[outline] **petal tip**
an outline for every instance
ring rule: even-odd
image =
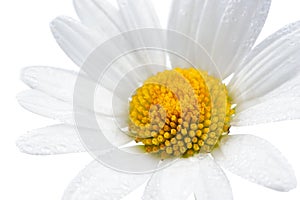
[[[292,190],[297,188],[297,179],[293,170],[292,169],[287,173],[286,177],[285,184],[280,187],[277,188],[278,191],[284,192],[288,192]]]
[[[49,26],[53,35],[54,35],[55,39],[59,39],[60,38],[59,35],[60,35],[62,31],[66,30],[66,29],[70,24],[74,23],[78,22],[77,21],[70,17],[61,15],[63,16],[58,16],[52,20],[49,24]]]
[[[24,95],[24,92],[21,92],[16,95],[16,99],[18,102],[18,103],[22,105],[22,99]]]
[[[61,17],[56,17],[56,18],[52,20],[49,24],[50,29],[53,35],[56,40],[59,40],[60,36],[59,38],[59,34],[58,27],[61,22]]]
[[[23,104],[27,101],[25,100],[27,96],[27,92],[25,91],[23,91],[19,93],[16,95],[16,98],[19,103],[19,104],[23,106]]]
[[[21,70],[20,78],[23,82],[29,86],[29,87],[34,88],[38,85],[37,74],[37,70],[39,70],[35,67],[26,67]]]
[[[33,151],[32,153],[32,148],[30,144],[28,144],[28,136],[27,138],[24,134],[23,136],[20,136],[16,141],[16,146],[22,154],[23,153],[31,155],[34,155]]]
[[[51,30],[56,29],[54,28],[58,25],[57,24],[61,22],[63,17],[62,16],[58,16],[54,18],[49,24],[49,25],[51,29]]]

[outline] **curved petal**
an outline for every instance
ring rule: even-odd
[[[29,130],[29,134],[24,135],[20,137],[17,141],[17,145],[20,151],[28,154],[39,155],[45,155],[60,154],[69,153],[82,152],[86,151],[80,140],[79,136],[74,126],[65,125],[59,124],[61,125],[55,125],[30,131]],[[86,133],[93,130],[85,129]]]
[[[233,199],[232,192],[229,181],[223,171],[218,165],[211,157],[207,156],[202,160],[200,161],[199,165],[199,169],[200,173],[198,179],[195,191],[196,199],[203,200],[231,200]]]
[[[29,90],[19,94],[17,98],[21,106],[30,111],[39,115],[53,119],[69,125],[76,125],[76,127],[92,129],[98,131],[99,131],[99,127],[104,136],[114,145],[124,144],[131,139],[117,126],[115,120],[118,118],[107,117],[100,115],[95,114],[85,109],[77,108],[74,111],[72,104],[67,103],[54,98],[36,90]],[[94,144],[92,140],[92,147],[94,147]],[[76,114],[76,122],[74,117]],[[95,119],[97,123],[95,125]]]
[[[297,76],[291,79],[279,87],[275,89],[271,92],[261,98],[261,99],[265,100],[273,98],[279,98],[288,97],[286,98],[295,97],[300,97],[300,75],[298,74]]]
[[[151,178],[148,182],[142,199],[145,200],[170,200],[168,199],[181,200],[186,199],[194,192],[194,187],[198,181],[199,165],[199,159],[190,158],[188,159],[181,159],[166,168],[159,171],[155,172]]]
[[[75,178],[66,190],[62,199],[65,200],[118,200],[125,196],[138,187],[146,181],[149,175],[136,175],[130,174],[120,173],[104,166],[97,161],[93,161]]]
[[[88,110],[96,112],[100,114],[111,116],[113,115],[111,107],[111,99],[112,93],[99,85],[97,85],[97,89],[95,92],[95,98],[98,102],[102,102],[94,105],[89,105],[86,101],[86,94],[81,94],[76,95],[76,101],[74,101],[74,95],[75,85],[77,81],[84,85],[87,89],[92,87],[97,84],[92,81],[82,74],[72,71],[51,67],[35,66],[33,67],[27,67],[22,70],[21,77],[22,80],[33,89],[38,90],[49,95],[50,96],[62,101],[70,104],[75,103],[79,106]]]
[[[64,51],[77,65],[81,67],[85,63],[91,63],[94,58],[88,56],[97,54],[97,58],[99,58],[95,60],[102,64],[103,60],[108,61],[108,66],[99,66],[99,63],[93,64],[93,67],[87,66],[84,67],[85,72],[94,80],[99,80],[98,74],[100,74],[105,71],[107,67],[114,70],[114,73],[120,76],[120,72],[133,69],[145,63],[146,62],[138,60],[135,56],[130,54],[123,56],[124,52],[120,52],[123,50],[131,50],[130,41],[120,36],[116,38],[111,38],[105,33],[99,33],[99,31],[92,30],[86,27],[82,24],[70,18],[66,17],[59,17],[51,22],[51,29],[55,38],[57,42]],[[122,65],[118,65],[115,61],[119,62],[119,60],[122,60]],[[115,57],[122,55],[122,59]],[[102,48],[98,48],[102,44],[103,44]],[[112,89],[106,85],[107,88]],[[133,38],[132,41],[136,41]],[[89,60],[85,59],[89,58]]]
[[[71,71],[52,67],[34,66],[32,67],[27,67],[22,69],[21,76],[22,81],[32,88],[42,91],[61,100],[65,101],[72,102],[74,86],[78,75],[75,71]]]
[[[171,10],[169,16],[168,26],[168,30],[176,31],[190,38],[186,38],[196,40],[197,24],[200,19],[200,13],[205,9],[206,1],[191,0],[179,1],[173,0],[172,3]],[[188,42],[182,42],[179,47],[185,52],[188,52],[188,58],[182,58],[175,55],[175,56],[170,55],[170,59],[173,67],[180,67],[185,68],[190,67],[191,64],[189,63],[193,57],[199,55],[194,55],[195,53],[191,46],[193,44],[188,44]],[[167,39],[168,41],[168,47],[172,46],[175,42],[172,38],[173,34],[174,33],[170,32]],[[187,61],[182,59],[187,59],[188,63]],[[200,67],[206,67],[205,65]],[[212,1],[207,2],[211,3]],[[201,45],[203,44],[198,44]],[[183,55],[178,55],[181,56]]]
[[[255,98],[251,100],[243,102],[241,102],[236,110],[238,113],[257,105],[274,99],[282,99],[293,100],[293,98],[300,98],[300,75],[297,75],[297,76],[286,82],[279,87],[268,93],[259,98]],[[284,112],[286,111],[281,111]]]
[[[272,35],[255,48],[249,55],[242,65],[244,65],[242,70],[234,76],[230,85],[229,86],[230,93],[236,102],[234,103],[238,103],[260,97],[270,92],[292,78],[297,76],[300,71],[300,56],[299,58],[300,50],[300,21],[292,24],[288,25]]]
[[[147,0],[117,0],[120,10],[121,15],[126,25],[126,30],[133,30],[139,28],[159,28],[160,24],[156,13],[152,5],[151,1]]]
[[[83,64],[88,55],[100,44],[108,37],[88,28],[71,18],[61,16],[63,17],[58,17],[51,22],[50,27],[55,39],[64,52],[79,66]]]
[[[150,0],[117,0],[120,10],[121,16],[126,29],[125,31],[130,31],[138,29],[152,28],[161,28],[160,23],[156,13]],[[155,42],[160,44],[164,44],[164,40],[162,35],[156,31],[152,31],[151,38],[149,39],[149,34],[150,32],[146,35],[136,31],[134,35],[130,36],[128,39],[129,43],[131,43],[133,47],[138,47],[141,54],[143,55],[138,55],[138,57],[142,62],[142,64],[147,63],[165,65],[165,52],[158,50],[156,54],[152,53],[147,50],[141,50],[149,40],[153,43]]]
[[[143,199],[148,200],[152,200],[177,199],[179,200],[186,199],[194,192],[197,199],[206,200],[220,200],[218,199],[231,200],[232,198],[232,193],[230,185],[227,178],[220,167],[214,162],[210,156],[204,156],[206,157],[196,158],[182,159],[168,167],[162,170],[155,173],[149,181],[146,187],[144,194]]]
[[[91,129],[78,127],[70,125],[63,124],[60,124],[29,131],[29,134],[24,135],[19,138],[17,142],[17,145],[21,152],[34,155],[44,155],[63,154],[68,153],[83,152],[87,151],[92,152],[107,150],[109,150],[104,148],[107,146],[104,141],[96,140],[96,136],[100,134],[98,130]],[[120,146],[125,144],[132,140],[132,139],[127,136],[119,131],[112,129],[103,129],[102,131],[105,136],[113,146]]]
[[[262,100],[262,102],[248,102],[252,104],[257,103],[247,109],[238,112],[231,122],[232,125],[239,126],[252,125],[266,123],[288,120],[300,119],[300,97],[279,97],[275,98],[271,98],[266,100]]]
[[[92,0],[74,0],[76,10],[82,22],[90,28],[95,29],[100,32],[100,35],[106,35],[107,38],[112,38],[114,36],[121,34],[121,33],[141,28],[160,28],[159,20],[158,19],[150,1],[142,0],[135,1],[129,0],[122,0],[118,1],[120,9],[114,8],[108,1]],[[148,51],[141,50],[141,48],[145,46],[146,36],[136,31],[133,36],[126,37],[123,45],[130,50],[134,50],[135,47],[139,49],[139,53],[135,52],[127,55],[128,59],[127,63],[132,67],[136,61],[139,66],[149,62],[152,64],[156,64],[165,65],[165,53],[159,51],[155,54]],[[160,34],[156,33],[151,35],[151,42],[158,42],[162,44],[163,40]],[[113,44],[112,49],[106,51],[112,51],[116,48],[122,49],[120,41],[119,43]]]
[[[271,0],[260,0],[250,1],[246,0],[236,1],[224,0],[226,1],[208,0],[203,1],[191,0],[179,1],[173,0],[173,3],[170,15],[168,28],[185,34],[195,40],[206,49],[219,68],[224,78],[234,72],[243,58],[250,51],[258,36],[263,26],[267,16]],[[189,47],[184,47],[188,50]]]
[[[74,124],[74,112],[72,104],[58,100],[58,99],[51,97],[39,91],[35,90],[28,90],[18,94],[17,98],[21,106],[22,106],[26,109],[36,114],[57,120],[67,124]],[[92,127],[89,122],[92,117],[93,117],[93,113],[90,112],[84,109],[78,109],[80,108],[76,109],[81,111],[77,115],[82,117],[82,124],[84,124],[86,128],[87,127]]]
[[[259,98],[256,98],[242,103],[237,106],[236,111],[236,115],[233,119],[231,124],[236,126],[251,125],[280,121],[286,120],[290,120],[299,119],[300,117],[300,76],[298,75],[285,83],[271,92]]]
[[[123,28],[119,11],[108,2],[109,1],[103,0],[73,0],[75,9],[82,23],[90,28],[95,29],[102,33],[106,33],[108,37],[109,36],[113,36],[119,34]]]
[[[249,135],[235,135],[226,137],[222,140],[219,148],[214,153],[215,160],[223,167],[236,174],[246,179],[269,188],[280,191],[288,191],[295,188],[297,184],[296,178],[294,173],[292,169],[287,160],[283,157],[279,151],[266,141],[257,137]]]

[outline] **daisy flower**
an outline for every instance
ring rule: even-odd
[[[22,80],[32,88],[18,95],[19,103],[29,111],[60,121],[60,124],[35,130],[17,140],[17,145],[22,152],[38,155],[46,155],[89,151],[95,158],[74,180],[65,191],[63,200],[121,199],[142,184],[147,182],[142,199],[186,199],[193,193],[196,199],[218,200],[223,199],[233,199],[230,185],[222,169],[226,169],[250,181],[278,191],[288,191],[295,188],[297,183],[294,173],[287,160],[268,142],[255,136],[230,132],[231,126],[245,126],[300,118],[299,76],[300,56],[300,22],[295,22],[284,27],[254,47],[255,42],[265,22],[271,2],[270,0],[237,1],[225,0],[173,0],[167,29],[161,29],[159,21],[149,0],[118,0],[118,8],[103,0],[74,0],[74,5],[81,22],[67,17],[59,17],[52,21],[51,29],[55,38],[62,49],[80,68],[79,72],[65,70],[52,67],[27,67],[22,72]]]

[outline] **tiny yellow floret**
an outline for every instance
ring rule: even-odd
[[[143,143],[145,147],[145,151],[149,153],[155,153],[164,158],[168,156],[173,156],[188,157],[200,152],[205,153],[211,152],[218,142],[221,136],[229,133],[230,123],[231,118],[234,114],[226,87],[219,79],[209,75],[204,71],[198,70],[194,68],[176,68],[171,70],[166,70],[148,78],[141,87],[137,89],[129,104],[129,116],[128,125],[130,133],[134,136],[135,141]]]

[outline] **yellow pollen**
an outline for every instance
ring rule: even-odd
[[[157,153],[163,158],[170,156],[188,157],[200,152],[206,153],[211,152],[218,142],[221,136],[229,132],[231,118],[235,111],[231,107],[231,102],[227,92],[226,86],[218,79],[209,75],[206,72],[191,68],[184,69],[177,68],[161,72],[147,79],[141,87],[137,89],[130,102],[129,107],[129,130],[135,138],[136,142],[140,142],[144,144],[146,153]]]

